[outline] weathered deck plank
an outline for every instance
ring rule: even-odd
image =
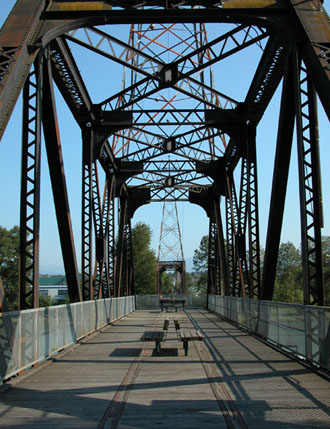
[[[9,389],[0,392],[0,427],[64,428],[68,427],[97,428],[101,420],[104,427],[133,428],[153,428],[163,426],[178,428],[219,428],[236,427],[259,428],[305,428],[330,427],[330,385],[327,381],[303,366],[281,354],[212,314],[202,311],[188,311],[189,320],[181,320],[184,326],[192,325],[204,335],[204,341],[191,344],[188,357],[184,356],[184,352],[171,319],[166,341],[162,343],[161,356],[155,356],[152,344],[139,342],[143,331],[162,330],[165,315],[155,312],[137,312],[106,328],[52,363],[36,371]]]

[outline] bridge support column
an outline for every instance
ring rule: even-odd
[[[119,224],[119,229],[116,255],[115,276],[115,296],[118,297],[128,295],[134,291],[134,281],[132,252],[131,229],[131,223],[130,218],[128,215],[128,200],[126,196],[121,196],[120,199]]]
[[[255,125],[252,123],[247,123],[244,127],[242,132],[235,134],[237,148],[238,148],[241,158],[241,175],[239,201],[237,196],[233,173],[229,167],[226,173],[226,210],[227,232],[227,253],[230,294],[234,296],[250,297],[255,299],[260,297],[260,255],[259,234],[257,169],[256,154]],[[247,252],[248,251],[249,261],[247,259]]]
[[[274,289],[277,263],[283,219],[284,209],[286,194],[292,145],[295,115],[293,78],[292,57],[285,74],[283,83],[281,105],[278,129],[276,152],[273,176],[273,180],[266,241],[263,270],[261,299],[266,300],[272,300]]]
[[[302,257],[304,285],[304,305],[311,305],[315,304],[325,306],[325,293],[322,263],[321,234],[321,229],[323,222],[319,152],[319,143],[317,113],[315,90],[307,70],[303,62],[297,56],[294,66],[295,99],[298,154],[299,178],[301,223],[302,253]]]
[[[40,214],[40,165],[41,131],[42,61],[42,57],[40,54],[36,59],[25,83],[23,91],[23,118],[21,178],[20,219],[20,253],[18,306],[20,310],[39,307],[39,236]],[[28,301],[28,296],[32,296],[31,304]]]

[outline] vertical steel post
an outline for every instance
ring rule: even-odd
[[[129,273],[128,278],[128,288],[127,295],[134,295],[135,293],[135,289],[134,268],[134,257],[132,243],[132,236],[131,219],[129,219],[127,233],[128,231],[127,242],[127,246],[128,262],[127,260]]]
[[[104,190],[102,209],[101,215],[102,219],[102,224],[103,238],[102,242],[103,248],[103,254],[102,263],[100,267],[101,275],[101,280],[102,295],[104,298],[111,297],[111,293],[110,272],[111,268],[109,262],[109,249],[110,233],[109,235],[110,227],[110,221],[112,202],[112,190],[109,184],[109,179],[107,178],[105,183]]]
[[[293,76],[292,59],[291,59],[285,74],[283,83],[276,149],[272,187],[271,200],[269,212],[263,271],[262,282],[261,299],[266,300],[272,300],[273,296],[278,255],[282,225],[289,170],[292,146],[295,116]]]
[[[125,296],[132,295],[134,292],[134,269],[132,245],[131,220],[128,216],[127,216],[124,228],[124,233],[123,254],[124,252],[123,263],[122,275],[123,289],[122,294]]]
[[[92,211],[94,223],[95,251],[95,264],[93,278],[93,299],[99,299],[104,297],[103,282],[103,276],[104,256],[104,244],[103,221],[103,214],[101,208],[101,201],[100,194],[97,161],[92,159],[91,169],[92,177],[91,183],[92,203]]]
[[[217,294],[216,285],[216,249],[217,245],[216,238],[215,224],[212,220],[213,216],[211,215],[209,219],[209,230],[208,263],[208,276],[207,295],[212,294]]]
[[[322,205],[320,175],[320,167],[316,99],[314,87],[304,63],[297,56],[294,65],[296,113],[296,121],[298,152],[300,201],[302,249],[302,257],[304,281],[304,304],[325,305],[325,296],[322,261],[321,237],[322,215]]]
[[[27,308],[37,308],[39,305],[39,240],[40,218],[40,161],[41,139],[41,120],[42,56],[40,53],[34,63],[32,70],[29,74],[23,89],[23,119],[22,142],[21,181],[20,212],[20,254],[19,297],[18,302],[20,311]],[[32,296],[31,302],[28,302],[28,296]]]
[[[250,229],[247,226],[250,215],[250,203],[249,199],[250,195],[250,161],[247,154],[247,141],[244,140],[243,144],[245,145],[245,153],[241,160],[241,181],[239,207],[237,205],[237,201],[234,190],[234,182],[232,182],[232,189],[233,187],[232,197],[233,213],[237,213],[237,222],[235,225],[235,233],[236,251],[237,263],[240,275],[240,283],[242,290],[242,296],[248,295],[247,296],[251,297],[251,286],[246,254],[246,244],[247,239],[246,236],[247,232],[250,233]],[[246,139],[245,135],[243,139]]]
[[[220,201],[214,200],[213,208],[214,212],[217,231],[218,252],[219,258],[219,268],[220,272],[219,283],[219,294],[229,295],[228,273],[228,269],[226,257],[225,244],[221,215],[220,208]],[[222,291],[221,288],[221,284],[222,282]]]
[[[227,185],[226,188],[226,230],[227,252],[228,273],[229,295],[234,296],[239,296],[239,291],[237,291],[236,282],[236,261],[235,242],[235,238],[233,220],[231,206],[230,191],[230,187],[229,190]]]
[[[83,131],[83,144],[82,167],[82,223],[81,221],[82,235],[81,253],[82,259],[82,294],[83,300],[89,300],[93,299],[92,268],[92,188],[91,184],[92,180],[92,164],[91,129],[87,129]]]
[[[116,175],[112,174],[110,179],[108,185],[107,191],[109,196],[108,199],[108,217],[106,233],[107,237],[107,260],[109,280],[110,290],[110,295],[114,297],[115,272],[115,195],[114,191],[115,187],[115,176]]]
[[[258,203],[258,190],[257,169],[256,146],[256,141],[255,124],[248,124],[247,149],[248,171],[248,193],[247,197],[248,215],[249,256],[249,294],[251,299],[255,299],[260,298],[261,290],[260,267],[260,253],[259,230]]]
[[[245,273],[246,263],[245,254],[241,253],[245,250],[245,242],[244,244],[245,236],[240,235],[239,208],[237,202],[236,191],[232,172],[228,172],[226,178],[226,196],[227,206],[226,204],[227,212],[227,235],[228,257],[229,272],[231,285],[232,289],[231,294],[233,296],[240,296],[245,297],[246,293],[245,283],[247,279]]]
[[[125,242],[125,226],[127,215],[127,208],[128,204],[127,197],[121,195],[120,199],[119,216],[119,226],[118,239],[116,251],[115,277],[115,296],[118,297],[122,296],[122,279],[124,263],[123,258],[124,260]]]

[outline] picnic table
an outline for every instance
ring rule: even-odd
[[[181,329],[180,322],[178,319],[173,319],[174,323],[176,332],[177,332],[178,340],[182,342],[185,353],[185,356],[188,356],[188,349],[190,341],[203,341],[203,335],[198,331],[192,328]],[[167,336],[167,332],[170,324],[170,318],[165,318],[162,331],[157,330],[151,331],[145,331],[140,339],[141,341],[154,342],[155,344],[155,351],[156,357],[160,355],[161,346],[161,342],[165,341]]]
[[[155,352],[157,356],[159,356],[161,347],[160,343],[166,340],[167,333],[169,326],[169,320],[170,319],[166,318],[163,325],[163,330],[161,331],[145,331],[141,337],[140,340],[142,341],[146,341],[150,342],[154,341],[155,343]]]

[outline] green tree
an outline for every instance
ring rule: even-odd
[[[7,306],[8,310],[16,310],[18,307],[18,278],[19,256],[19,244],[20,240],[19,227],[15,225],[10,231],[0,225],[0,274],[3,284]]]
[[[150,248],[152,233],[150,226],[142,222],[138,222],[132,229],[132,241],[134,264],[135,288],[136,294],[151,294],[155,293],[156,283],[156,260],[155,251]]]
[[[174,291],[174,286],[175,278],[173,274],[174,273],[164,271],[161,276],[161,293],[164,294],[172,294]]]
[[[301,278],[302,274],[301,259],[300,251],[290,242],[280,243],[278,258],[273,300],[275,301],[301,304],[303,300],[302,280]]]
[[[39,294],[39,307],[46,307],[54,305],[56,305],[56,304],[52,298],[48,295]]]
[[[188,293],[194,295],[198,294],[198,285],[197,283],[199,278],[199,274],[195,272],[189,273],[190,272],[186,272],[186,286]]]
[[[208,235],[202,236],[202,238],[198,249],[195,249],[193,257],[193,271],[197,274],[197,278],[194,283],[194,287],[197,293],[207,293],[208,265],[209,238]]]
[[[193,270],[196,272],[203,272],[207,270],[208,268],[208,263],[209,239],[208,235],[206,235],[201,238],[200,244],[198,249],[195,249],[193,257]]]

